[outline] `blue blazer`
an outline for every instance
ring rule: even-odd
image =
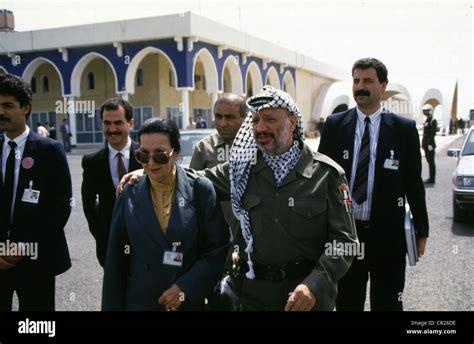
[[[374,183],[374,190],[372,196],[372,205],[370,217],[371,227],[374,228],[372,240],[375,242],[372,248],[382,255],[389,256],[406,251],[404,228],[405,207],[398,201],[407,199],[413,214],[414,222],[418,237],[428,237],[429,228],[424,186],[421,176],[421,158],[419,137],[415,121],[403,117],[390,112],[386,111],[382,115],[376,157]],[[354,140],[357,117],[356,108],[328,116],[323,134],[322,134],[318,151],[329,156],[344,168],[349,182],[351,177],[354,146]],[[390,150],[394,150],[394,159],[399,161],[399,170],[388,169],[383,167],[386,159],[390,157]]]
[[[65,153],[61,144],[53,140],[41,137],[30,130],[25,146],[22,161],[26,158],[32,158],[35,164],[30,168],[24,168],[21,163],[20,168],[13,216],[11,226],[10,237],[7,236],[8,228],[3,224],[4,219],[0,219],[0,241],[4,241],[8,238],[11,241],[33,242],[38,243],[38,260],[24,259],[14,269],[25,274],[32,270],[43,274],[58,275],[69,269],[71,264],[64,228],[71,213],[71,201],[72,195],[71,178]],[[29,188],[29,181],[33,181],[33,189],[41,191],[38,204],[29,203],[21,201],[25,189]],[[3,138],[0,142],[0,162],[2,158]],[[0,177],[0,192],[3,191],[3,178]],[[2,176],[2,167],[0,163],[0,176]]]
[[[184,293],[185,302],[179,309],[185,309],[189,306],[202,306],[206,297],[210,295],[224,271],[224,265],[230,242],[230,231],[224,219],[221,208],[212,184],[208,179],[190,174],[177,165],[177,187],[166,236],[162,231],[154,211],[150,191],[150,183],[148,177],[141,178],[135,185],[127,187],[117,201],[114,210],[104,273],[102,311],[117,311],[128,310],[139,311],[164,310],[157,302],[163,292],[176,283]],[[182,268],[163,264],[164,251],[172,251],[172,242],[181,242],[178,251],[183,253],[183,263]],[[130,245],[130,253],[126,252],[126,245]]]

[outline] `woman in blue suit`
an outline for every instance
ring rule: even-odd
[[[104,274],[102,310],[109,311],[131,310],[136,311],[151,310],[199,310],[203,308],[205,298],[209,296],[222,275],[230,238],[228,226],[225,221],[213,186],[209,180],[189,173],[176,164],[180,152],[179,131],[175,123],[161,118],[153,118],[146,121],[138,133],[140,145],[134,156],[142,164],[147,176],[134,185],[129,185],[118,199],[114,209]]]

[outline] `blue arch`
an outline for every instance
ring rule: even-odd
[[[173,64],[177,75],[176,88],[193,87],[193,62],[195,55],[204,47],[210,52],[217,70],[217,81],[218,89],[222,91],[222,76],[224,63],[229,55],[238,56],[242,80],[242,93],[246,92],[245,80],[250,62],[255,62],[260,70],[261,77],[264,84],[268,68],[275,66],[281,86],[283,83],[285,73],[289,70],[296,84],[295,68],[286,66],[280,74],[280,65],[273,62],[268,64],[267,70],[263,70],[263,63],[261,58],[250,56],[244,65],[242,58],[242,53],[231,49],[224,50],[221,58],[218,57],[218,46],[203,42],[195,42],[193,50],[189,53],[187,39],[183,37],[183,50],[179,51],[173,38],[169,39],[145,41],[134,43],[123,43],[123,56],[117,56],[117,51],[113,44],[91,47],[68,49],[68,62],[63,61],[62,54],[56,50],[25,53],[20,53],[21,63],[15,66],[11,64],[11,58],[5,55],[0,55],[0,65],[9,73],[21,76],[30,62],[40,57],[48,59],[56,65],[63,81],[63,88],[62,93],[66,95],[71,94],[71,79],[73,70],[81,58],[92,52],[100,54],[107,58],[111,64],[117,78],[116,91],[125,92],[126,75],[128,64],[138,52],[147,47],[154,47],[160,49],[169,57]]]

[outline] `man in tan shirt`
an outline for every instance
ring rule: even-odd
[[[247,115],[248,109],[246,105],[244,97],[231,93],[224,93],[216,102],[214,106],[214,111],[215,125],[218,133],[209,136],[198,142],[194,150],[190,164],[190,168],[197,170],[202,170],[216,166],[229,160],[230,148],[241,125]],[[232,230],[234,238],[239,227],[238,221],[233,215],[230,201],[224,201],[221,204],[225,218]]]

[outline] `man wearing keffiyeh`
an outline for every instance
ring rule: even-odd
[[[234,141],[229,162],[198,172],[212,181],[221,199],[231,199],[234,213],[240,221],[241,233],[234,241],[240,248],[240,265],[246,272],[240,295],[243,310],[268,311],[290,311],[333,310],[337,293],[337,282],[348,270],[353,258],[345,248],[358,243],[350,207],[350,197],[346,188],[347,184],[343,169],[331,159],[310,149],[304,142],[301,114],[293,99],[285,92],[267,85],[256,95],[246,101],[250,111]]]

